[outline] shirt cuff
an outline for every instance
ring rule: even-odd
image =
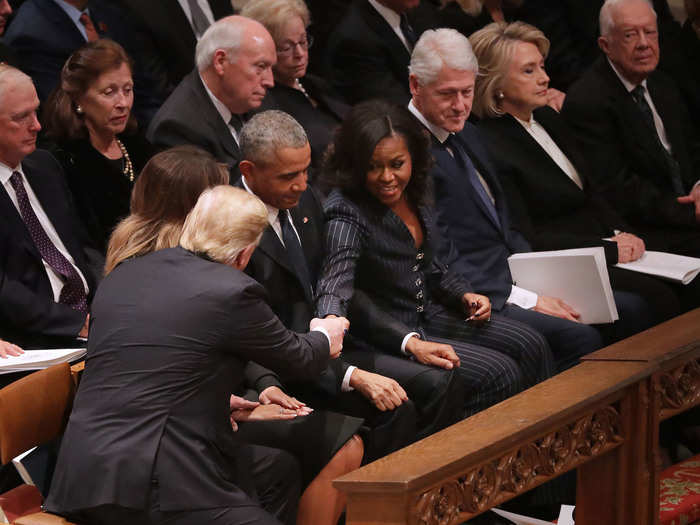
[[[406,355],[410,355],[410,353],[406,351],[406,346],[409,339],[415,336],[419,338],[420,340],[420,334],[416,332],[410,332],[403,338],[400,349],[402,354]]]
[[[511,292],[505,303],[514,304],[524,309],[531,309],[536,306],[538,298],[538,294],[523,288],[513,285],[512,286]]]
[[[700,185],[700,179],[693,185],[692,189],[693,189],[699,185]]]
[[[357,367],[350,365],[347,369],[342,382],[341,387],[341,392],[347,392],[355,390],[350,385],[350,379],[353,372]]]
[[[328,341],[329,348],[330,350],[331,344],[331,340],[330,336],[328,332],[324,327],[318,326],[314,328],[310,331],[317,331],[323,333],[326,337]]]

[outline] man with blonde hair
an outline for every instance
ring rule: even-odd
[[[288,376],[310,379],[322,372],[329,360],[339,356],[347,319],[313,319],[301,334],[286,329],[265,303],[265,290],[243,271],[267,222],[267,210],[257,198],[227,185],[206,189],[186,219],[179,247],[162,249],[122,263],[105,278],[94,304],[96,314],[88,347],[89,370],[85,372],[62,443],[49,496],[46,501],[47,508],[79,523],[189,523],[278,525],[294,523],[300,486],[298,462],[290,455],[278,449],[245,444],[236,439],[229,418],[234,403],[229,392],[241,389],[246,362],[253,359]],[[99,470],[99,483],[84,483]]]
[[[648,0],[607,0],[600,11],[600,35],[598,42],[604,54],[570,89],[561,113],[572,127],[595,169],[591,173],[591,183],[652,248],[698,257],[700,252],[700,139],[688,116],[688,111],[675,84],[657,69],[660,51],[656,13]]]
[[[148,128],[147,137],[155,145],[166,147],[189,143],[201,147],[229,166],[235,180],[237,174],[237,164],[240,159],[239,133],[248,112],[260,106],[268,88],[273,86],[272,66],[276,61],[276,50],[272,38],[265,28],[257,22],[240,16],[231,16],[222,19],[209,26],[197,44],[195,60],[196,64],[195,70],[185,77],[156,114]]]

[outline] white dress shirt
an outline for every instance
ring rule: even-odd
[[[35,194],[22,170],[21,163],[17,168],[13,169],[0,162],[0,180],[4,189],[16,208],[21,221],[22,220],[16,193],[10,181],[13,171],[17,171],[21,174],[23,182],[28,198],[30,204],[39,222],[50,240],[64,257],[73,265],[83,284],[86,295],[90,292],[85,278],[80,270],[75,264],[74,259],[66,248]],[[64,285],[63,277],[54,270],[47,262],[42,259],[43,264],[53,292],[55,302],[59,302],[61,292]]]
[[[83,13],[87,13],[89,17],[89,11],[87,8],[82,11],[78,9],[64,0],[54,0],[55,3],[61,7],[73,22],[87,43],[88,40],[85,26],[79,21],[80,17]]]
[[[202,35],[198,35],[194,28],[192,24],[192,17],[191,10],[189,5],[188,0],[178,0],[179,3],[192,29],[193,32],[198,42]],[[196,0],[203,13],[208,20],[210,24],[214,23],[214,18],[213,13],[209,4],[208,0]],[[148,1],[154,1],[152,0],[145,0]]]
[[[375,0],[368,0],[371,6],[382,16],[406,48],[410,55],[412,51],[400,27],[400,23],[401,19],[400,15],[393,10],[379,3]]]
[[[571,162],[545,129],[531,116],[530,121],[524,121],[514,116],[514,117],[550,157],[579,188],[583,190],[583,185],[580,177],[577,171]]]
[[[538,298],[536,293],[511,284],[511,292],[509,296],[506,300],[506,303],[513,304],[525,309],[530,309],[536,306]],[[450,136],[450,132],[438,126],[427,120],[414,104],[412,99],[408,106],[409,111],[430,131],[441,144],[445,142]],[[492,193],[485,180],[475,168],[478,177],[493,202]]]
[[[230,121],[233,114],[222,101],[221,101],[211,92],[206,83],[200,76],[200,80],[204,87],[207,94],[218,112],[225,123],[229,129],[236,143],[239,144],[239,140],[238,133],[234,127],[230,125]]]

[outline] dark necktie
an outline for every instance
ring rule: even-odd
[[[484,205],[492,219],[497,224],[499,228],[501,227],[498,213],[494,204],[488,194],[483,184],[479,178],[476,170],[471,160],[459,143],[454,134],[451,134],[444,144],[451,149],[454,157],[458,164],[466,171],[468,179],[474,190]]]
[[[240,135],[241,130],[244,124],[243,117],[240,115],[236,114],[232,114],[232,115],[229,121],[229,125],[235,129],[237,135],[241,136]]]
[[[409,23],[406,14],[402,14],[400,18],[400,28],[409,46],[411,53],[417,41],[417,37],[415,32]]]
[[[23,182],[21,174],[15,170],[9,180],[15,191],[21,216],[29,232],[31,237],[43,260],[47,262],[52,269],[64,278],[64,285],[60,293],[59,302],[67,305],[76,310],[87,312],[87,299],[82,281],[74,266],[67,260],[49,238],[30,204]]]
[[[84,27],[85,27],[87,39],[88,42],[93,42],[99,39],[99,35],[88,13],[84,12],[80,15],[79,20]]]
[[[657,132],[652,111],[644,95],[645,89],[643,85],[638,85],[632,90],[631,94],[653,136],[658,147],[662,153],[666,161],[668,168],[668,172],[674,192],[679,196],[687,194],[684,190],[680,172],[680,167],[677,161],[669,151],[663,145]]]
[[[188,0],[188,6],[189,4],[192,20],[192,25],[196,34],[200,37],[206,31],[210,24],[210,23],[203,11],[196,0]]]
[[[310,280],[306,259],[299,240],[289,219],[288,210],[279,210],[278,217],[280,222],[282,233],[282,239],[290,262],[297,276],[302,284],[305,293],[311,303],[313,300],[313,291]]]

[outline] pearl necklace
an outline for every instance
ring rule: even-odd
[[[125,146],[119,139],[115,137],[116,142],[122,154],[124,159],[124,163],[123,174],[128,178],[130,182],[134,182],[134,175],[133,166],[128,153]]]

